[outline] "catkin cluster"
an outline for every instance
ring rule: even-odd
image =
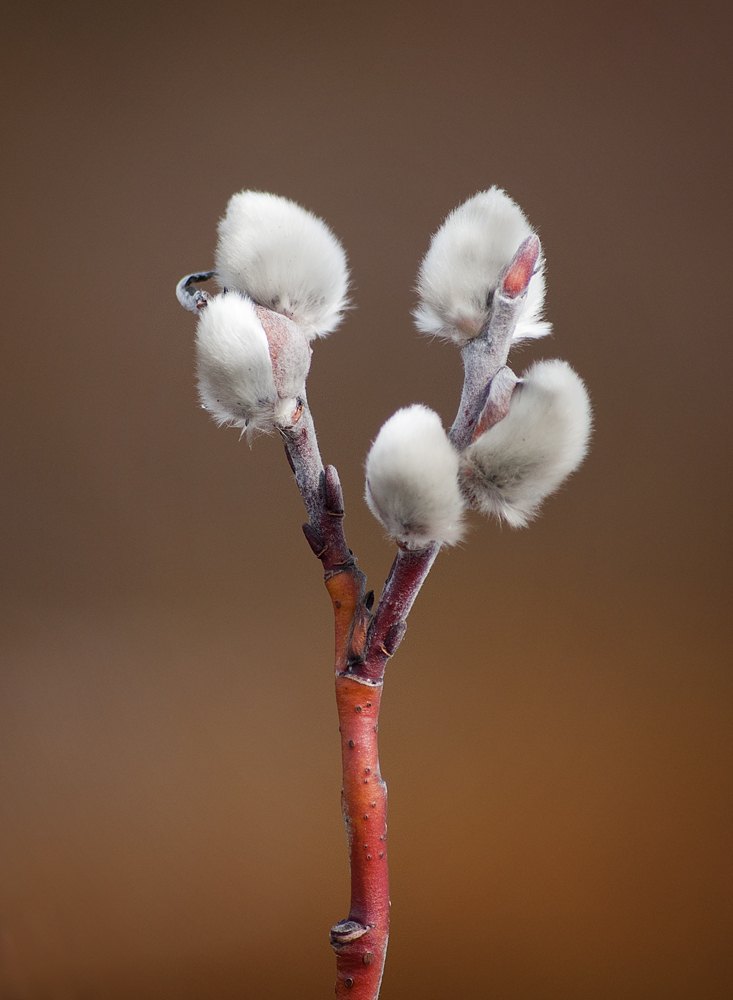
[[[201,307],[196,338],[199,393],[203,405],[217,421],[251,431],[267,432],[294,422],[303,406],[313,340],[336,329],[346,307],[349,280],[344,249],[323,221],[291,201],[269,194],[245,191],[232,197],[220,225],[216,259],[221,292]],[[367,456],[365,500],[376,518],[403,548],[418,550],[433,544],[456,544],[463,535],[465,510],[470,506],[520,528],[536,515],[542,503],[580,463],[586,454],[591,424],[590,404],[583,382],[565,361],[539,361],[513,381],[504,409],[490,420],[493,377],[506,360],[503,356],[480,388],[487,402],[469,437],[446,432],[437,413],[418,403],[398,411],[382,426]],[[504,192],[495,187],[477,194],[452,212],[432,238],[416,279],[419,302],[414,314],[419,331],[453,342],[465,352],[496,354],[491,321],[504,296],[517,298],[504,353],[515,341],[547,335],[551,327],[542,318],[545,289],[544,260],[537,241],[531,272],[517,280],[517,262],[535,235],[522,211]]]

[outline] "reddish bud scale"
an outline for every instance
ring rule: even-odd
[[[517,384],[517,376],[505,365],[496,374],[490,383],[486,402],[471,436],[471,442],[475,442],[484,432],[497,424],[508,414],[513,394]]]
[[[534,235],[526,239],[518,250],[503,277],[502,288],[504,294],[510,298],[515,298],[525,291],[534,272],[540,249],[539,239]]]
[[[385,960],[389,926],[389,896],[386,838],[387,791],[379,769],[377,730],[382,684],[363,683],[346,674],[337,674],[336,693],[340,725],[343,768],[342,806],[349,848],[351,872],[351,903],[349,920],[367,928],[366,932],[346,943],[333,942],[337,957],[336,996],[358,1000],[372,1000],[378,993]]]
[[[310,367],[312,351],[300,328],[286,316],[257,305],[255,308],[268,340],[270,357],[272,361],[275,385],[282,399],[296,394],[304,383]]]

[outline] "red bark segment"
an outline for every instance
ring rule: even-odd
[[[336,676],[336,692],[341,734],[343,773],[342,804],[349,848],[351,872],[351,903],[348,924],[336,925],[332,934],[332,943],[337,956],[336,996],[362,1000],[373,1000],[378,994],[386,953],[389,925],[389,897],[386,834],[387,789],[380,772],[377,737],[377,722],[383,685],[364,683],[342,673]]]
[[[304,528],[307,541],[323,566],[325,583],[333,604],[335,627],[335,683],[341,735],[343,768],[342,805],[349,847],[352,891],[349,917],[331,928],[331,942],[337,957],[336,996],[353,1000],[377,1000],[385,962],[389,927],[389,894],[386,837],[387,788],[380,774],[377,737],[378,717],[386,662],[396,649],[404,633],[405,619],[440,546],[436,544],[421,553],[399,552],[374,621],[371,614],[373,595],[365,595],[365,579],[346,543],[343,528],[343,499],[336,469],[322,466],[309,409],[305,406],[299,428],[288,427],[283,434],[290,462],[311,520]]]

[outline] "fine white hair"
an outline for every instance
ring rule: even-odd
[[[420,267],[417,285],[420,302],[413,315],[420,331],[462,344],[478,335],[489,317],[493,298],[503,271],[509,264],[522,243],[534,232],[519,206],[502,190],[495,187],[478,193],[451,212],[434,236]],[[544,262],[541,256],[536,270],[529,283],[524,303],[513,337],[514,341],[545,336],[552,327],[541,319],[545,290]]]
[[[227,292],[212,298],[200,313],[196,334],[198,388],[201,402],[219,425],[229,424],[251,431],[268,431],[272,429],[278,396],[275,384],[267,337],[252,302],[236,292]]]
[[[461,471],[464,489],[474,505],[485,513],[507,521],[513,527],[524,527],[537,513],[544,498],[556,490],[565,478],[579,466],[587,452],[592,419],[588,394],[581,379],[566,362],[559,360],[539,361],[526,372],[514,392],[507,416],[483,434],[464,451]]]
[[[365,499],[371,511],[393,538],[412,549],[424,548],[432,542],[455,544],[462,536],[462,518],[465,505],[458,483],[459,457],[449,440],[437,413],[422,405],[418,404],[399,410],[382,426],[371,448],[366,461],[366,482]]]
[[[232,196],[218,227],[219,238],[216,253],[218,277],[222,287],[236,290],[250,297],[258,304],[284,314],[297,322],[309,339],[330,333],[338,326],[347,303],[348,277],[345,252],[341,244],[323,221],[292,201],[275,195],[253,191],[244,191]]]

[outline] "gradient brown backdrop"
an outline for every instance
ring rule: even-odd
[[[3,437],[1,795],[0,994],[4,1000],[306,1000],[330,996],[335,969],[326,931],[349,907],[328,600],[299,526],[304,516],[278,441],[259,438],[252,451],[198,409],[192,371],[193,320],[173,299],[179,276],[211,265],[217,220],[232,192],[249,186],[290,196],[324,217],[348,247],[357,308],[337,334],[317,345],[309,388],[325,459],[338,465],[347,491],[347,534],[374,586],[385,578],[392,552],[361,500],[363,456],[380,423],[400,405],[423,400],[451,421],[461,377],[455,350],[417,338],[410,320],[417,263],[447,210],[493,182],[505,187],[538,227],[547,252],[552,340],[525,347],[515,365],[561,355],[587,379],[597,416],[592,456],[531,529],[517,533],[474,519],[467,545],[441,556],[413,614],[406,642],[390,668],[381,729],[383,770],[389,783],[393,926],[383,999],[715,1000],[733,995],[731,948],[730,392],[731,22],[722,3],[442,3],[174,4],[8,5],[3,20],[2,113]]]

